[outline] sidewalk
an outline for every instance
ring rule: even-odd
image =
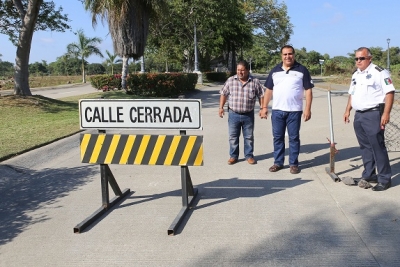
[[[334,182],[324,170],[329,166],[329,123],[327,90],[315,84],[311,121],[302,124],[300,166],[302,171],[296,175],[290,174],[288,167],[274,174],[267,170],[273,163],[271,121],[256,118],[255,153],[258,165],[249,165],[242,157],[236,165],[228,166],[228,117],[218,118],[219,90],[221,86],[205,86],[191,98],[202,99],[203,130],[186,133],[204,136],[204,167],[188,167],[193,183],[199,191],[195,204],[175,236],[168,236],[166,231],[181,209],[180,168],[167,166],[109,165],[121,189],[130,188],[132,193],[82,234],[73,234],[73,228],[101,206],[101,198],[99,166],[80,163],[79,134],[0,163],[0,261],[3,266],[228,266],[400,266],[400,177],[400,156],[396,153],[389,153],[393,170],[392,188],[380,193]],[[336,148],[340,150],[335,159],[336,173],[340,176],[359,177],[362,167],[359,150],[352,126],[342,123],[342,116],[348,97],[336,95],[332,99]],[[151,131],[152,134],[180,134],[173,131],[163,132]],[[32,156],[42,163],[38,165],[30,164]]]

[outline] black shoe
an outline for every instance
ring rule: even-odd
[[[367,181],[365,182],[370,182],[377,183],[378,181],[378,179],[376,175],[372,175],[371,177],[366,178],[362,177],[361,179]]]
[[[374,191],[383,191],[391,187],[391,181],[389,181],[389,182],[385,184],[381,183],[379,183],[371,189]]]

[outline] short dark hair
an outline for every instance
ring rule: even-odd
[[[372,56],[370,49],[366,47],[361,47],[357,49],[356,52],[362,52],[363,50],[367,50],[367,52],[368,56]]]
[[[249,64],[246,60],[242,60],[238,62],[237,65],[241,65],[245,67],[246,70],[249,70]]]
[[[295,48],[294,50],[293,46],[289,45],[284,45],[281,49],[280,51],[282,55],[282,53],[283,49],[288,48],[292,49],[293,54],[295,54]]]

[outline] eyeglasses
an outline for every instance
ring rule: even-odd
[[[358,57],[354,58],[355,61],[359,61],[358,60],[362,61],[370,57],[360,57],[356,58]]]
[[[294,54],[292,53],[286,53],[281,55],[285,56],[290,56]]]

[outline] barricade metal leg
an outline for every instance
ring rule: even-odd
[[[332,107],[331,100],[331,92],[329,89],[328,94],[328,102],[330,121],[330,139],[328,139],[328,140],[330,144],[330,167],[325,168],[325,169],[328,174],[333,180],[333,181],[338,182],[340,181],[339,177],[335,174],[335,155],[337,151],[335,147],[333,129]]]
[[[181,173],[182,195],[182,207],[176,218],[174,220],[167,231],[168,235],[174,235],[182,220],[188,211],[188,210],[192,208],[192,205],[196,196],[198,192],[197,188],[193,188],[193,186],[190,175],[189,170],[187,166],[181,166]]]
[[[87,218],[76,226],[74,228],[74,233],[80,233],[87,227],[95,221],[108,210],[130,193],[130,189],[125,189],[121,191],[108,165],[106,164],[100,164],[101,181],[102,201],[102,207],[100,208]],[[109,183],[116,196],[109,202],[109,191],[108,187]]]

